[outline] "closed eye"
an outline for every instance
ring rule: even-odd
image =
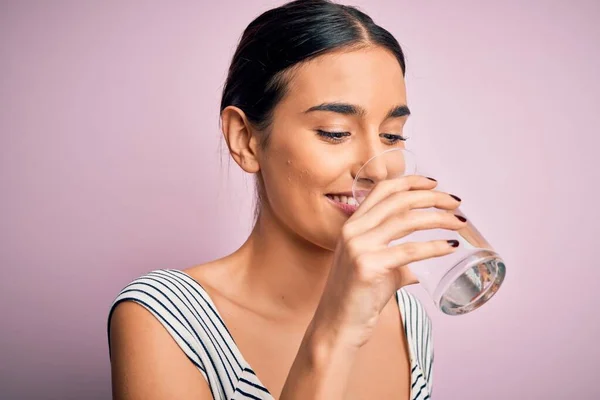
[[[384,133],[379,136],[383,137],[387,140],[393,144],[401,141],[403,142],[407,140],[409,138],[408,137],[401,135]]]
[[[350,132],[338,132],[319,130],[319,129],[316,131],[318,135],[322,137],[326,140],[332,142],[340,142],[342,141],[344,137],[350,136]]]
[[[350,132],[342,131],[327,131],[316,129],[317,135],[330,142],[339,143],[343,141],[345,137],[352,135]],[[380,136],[387,140],[389,144],[393,144],[406,141],[409,138],[402,135],[386,133],[382,133]]]

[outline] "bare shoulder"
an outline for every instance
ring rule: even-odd
[[[224,302],[228,303],[237,301],[240,285],[244,286],[242,281],[241,283],[239,273],[241,261],[234,255],[230,255],[225,257],[201,264],[196,265],[186,269],[180,270],[188,275],[204,288],[204,289],[217,304]]]
[[[182,269],[183,272],[191,276],[201,284],[204,286],[209,286],[214,289],[219,289],[219,283],[226,279],[230,278],[234,275],[234,271],[236,264],[235,255],[233,254],[225,257],[192,266],[186,269]]]
[[[212,399],[212,394],[204,377],[181,349],[171,335],[153,314],[145,307],[134,301],[121,301],[114,306],[109,318],[109,337],[113,394],[113,399],[149,399],[153,400],[177,398],[186,399]]]

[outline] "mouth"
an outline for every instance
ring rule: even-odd
[[[345,192],[343,193],[327,194],[325,195],[331,203],[347,215],[349,216],[353,214],[356,210],[358,208],[359,204],[353,196],[352,198],[352,193]]]
[[[326,195],[329,199],[339,203],[350,205],[357,206],[359,205],[355,198],[354,198],[352,193],[346,192],[342,192],[344,193],[334,193],[326,194]]]

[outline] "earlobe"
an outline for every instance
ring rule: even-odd
[[[249,173],[257,173],[260,169],[257,157],[255,144],[256,138],[246,117],[244,112],[236,106],[227,106],[221,114],[222,132],[231,155],[238,165],[245,171]]]

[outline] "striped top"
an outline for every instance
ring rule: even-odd
[[[110,332],[110,318],[117,304],[128,300],[136,302],[149,310],[166,329],[189,359],[197,368],[207,381],[214,399],[227,400],[254,399],[273,399],[267,388],[261,383],[252,368],[245,360],[211,299],[201,285],[189,275],[179,270],[167,269],[159,269],[151,272],[133,281],[121,291],[111,306],[108,319],[108,332]],[[396,295],[409,348],[411,367],[411,400],[424,400],[430,398],[432,390],[432,374],[433,354],[431,322],[424,308],[416,297],[401,288]]]

